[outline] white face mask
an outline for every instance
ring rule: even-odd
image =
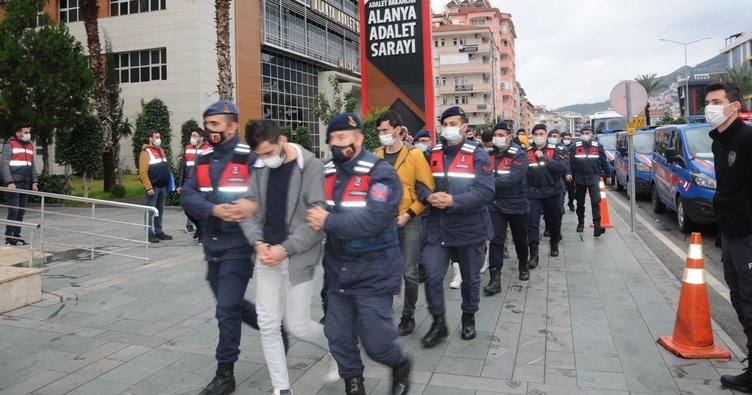
[[[558,138],[553,137],[549,137],[547,140],[548,143],[550,144],[557,145],[559,142]]]
[[[390,146],[395,143],[396,139],[393,134],[389,134],[385,135],[379,135],[379,140],[381,144],[382,145],[386,147]]]
[[[279,155],[274,155],[273,157],[265,159],[262,159],[262,161],[266,167],[273,169],[280,167],[283,163],[285,157],[282,150]]]
[[[192,137],[190,139],[190,144],[196,146],[198,142],[198,140],[196,138]]]
[[[543,146],[546,142],[546,137],[544,136],[540,136],[542,137],[534,137],[533,140],[534,144],[535,144],[538,146]]]
[[[494,146],[495,146],[500,149],[501,149],[507,146],[507,141],[506,137],[493,137],[492,139]]]
[[[592,137],[592,135],[588,134],[582,134],[580,138],[582,142],[587,142],[591,141]]]
[[[159,147],[161,144],[161,139],[155,139],[152,144],[154,145],[152,146]]]
[[[714,105],[710,104],[705,107],[705,117],[708,123],[714,128],[721,126],[731,115],[724,115],[724,111],[727,106],[721,105]]]
[[[448,141],[449,142],[454,142],[460,139],[461,138],[460,127],[443,127],[442,130],[442,137]]]
[[[426,144],[418,143],[414,145],[416,146],[415,147],[419,149],[420,151],[424,152],[428,149],[428,145]]]
[[[29,142],[31,139],[31,134],[25,134],[21,136],[21,141],[25,142]]]
[[[571,139],[565,139],[564,138],[563,143],[568,146],[569,145],[571,144]]]

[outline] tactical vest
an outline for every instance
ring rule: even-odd
[[[595,141],[593,141],[588,149],[581,142],[577,142],[575,146],[575,156],[573,172],[587,174],[596,174],[600,172],[600,163],[599,159],[600,157],[599,144]]]
[[[11,145],[12,153],[9,163],[10,170],[14,180],[5,180],[5,184],[15,181],[27,183],[31,183],[32,177],[32,168],[34,155],[33,144],[26,144],[16,139],[9,139],[7,143]]]
[[[581,141],[577,141],[575,148],[575,158],[582,159],[580,158],[589,159],[599,159],[599,151],[597,142],[592,142],[590,148],[586,151]]]
[[[351,212],[365,209],[367,205],[367,198],[369,193],[372,175],[376,164],[383,160],[372,154],[367,152],[357,162],[353,169],[353,173],[346,183],[338,204],[335,200],[334,193],[337,169],[331,160],[325,163],[325,197],[328,210],[333,213]],[[357,255],[399,246],[399,238],[396,224],[392,221],[389,226],[380,233],[371,238],[357,239],[340,239],[331,233],[327,233],[327,242],[335,246],[339,252],[350,255]]]
[[[250,181],[249,164],[250,147],[243,143],[239,143],[235,146],[232,158],[223,171],[219,180],[213,182],[211,178],[210,169],[213,157],[213,149],[197,154],[195,168],[198,184],[198,188],[202,195],[209,201],[216,204],[230,203],[245,196]],[[213,233],[237,233],[242,231],[238,223],[223,221],[211,216]]]
[[[186,145],[184,152],[184,160],[185,166],[189,168],[194,166],[195,162],[195,157],[199,154],[211,150],[211,148],[208,144],[204,143],[200,148],[191,144]]]
[[[444,148],[442,144],[437,145],[431,149],[430,161],[430,165],[436,184],[436,191],[441,191],[446,192],[452,195],[464,193],[470,189],[475,180],[474,153],[479,145],[477,142],[465,140],[463,144],[446,170],[444,164]]]
[[[511,167],[514,161],[514,157],[520,149],[516,147],[509,147],[506,151],[499,156],[494,155],[490,157],[491,161],[494,165],[495,176],[507,175],[511,174]],[[500,191],[496,190],[496,196],[500,198],[510,198],[527,197],[526,179],[520,180],[520,182],[513,186]]]

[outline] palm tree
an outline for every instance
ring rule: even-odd
[[[664,82],[657,78],[657,73],[650,73],[648,74],[638,75],[635,79],[639,84],[643,86],[646,91],[649,98],[652,94],[665,87]],[[650,104],[648,100],[644,109],[646,124],[648,126],[651,124],[649,111],[650,109]]]
[[[103,146],[102,162],[103,160],[104,192],[110,192],[115,182],[114,159],[112,137],[112,119],[109,111],[107,90],[105,85],[106,73],[101,52],[98,24],[99,10],[99,0],[80,0],[79,5],[86,32],[89,57],[89,66],[94,77],[94,94],[97,117],[103,128],[102,140]]]
[[[215,0],[215,18],[217,34],[216,48],[217,52],[218,77],[218,91],[220,99],[233,101],[233,89],[232,74],[230,54],[230,10],[232,0]]]
[[[742,97],[746,102],[752,94],[752,68],[745,63],[741,67],[735,68],[728,68],[726,69],[728,81],[735,84],[740,89]]]

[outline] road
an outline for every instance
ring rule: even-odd
[[[649,197],[640,197],[637,201],[637,208],[635,224],[635,230],[653,252],[680,282],[682,278],[685,264],[684,259],[679,253],[686,254],[689,243],[689,234],[682,233],[678,229],[676,213],[668,209],[662,214],[654,214]],[[713,225],[704,225],[695,230],[702,233],[705,268],[708,275],[708,287],[712,318],[727,332],[731,338],[742,350],[746,350],[746,338],[733,308],[729,300],[721,262],[721,250],[715,246],[717,227]],[[608,195],[610,211],[611,215],[618,215],[629,227],[630,219],[629,206],[630,202],[625,192],[620,192],[610,189]],[[713,284],[713,278],[718,281]]]

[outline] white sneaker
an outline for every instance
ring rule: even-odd
[[[450,288],[455,289],[456,289],[460,288],[462,281],[461,274],[458,262],[454,262],[452,263],[453,271],[453,278],[451,282],[450,283]]]
[[[329,361],[329,371],[325,374],[324,378],[327,383],[333,383],[339,381],[340,377],[338,370],[338,365],[336,361],[330,353],[327,354]]]

